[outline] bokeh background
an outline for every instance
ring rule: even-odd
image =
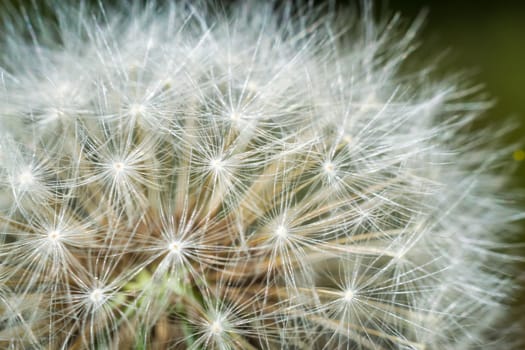
[[[514,162],[516,167],[515,184],[525,190],[525,157],[522,153],[525,149],[525,1],[513,1],[459,0],[455,1],[439,0],[393,0],[381,3],[382,7],[399,12],[408,20],[413,19],[423,12],[426,16],[426,23],[420,35],[422,52],[438,55],[446,51],[446,57],[439,69],[450,71],[466,70],[473,75],[469,77],[476,83],[485,84],[485,91],[497,101],[495,105],[487,114],[486,123],[494,125],[511,122],[516,123],[516,127],[507,137],[506,144],[516,144],[515,149],[508,156],[509,162]]]

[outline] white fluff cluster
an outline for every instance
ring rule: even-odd
[[[488,106],[461,85],[461,79],[430,81],[428,69],[399,74],[399,69],[412,49],[419,22],[403,30],[398,17],[375,23],[366,7],[356,16],[321,15],[310,7],[245,2],[226,7],[187,2],[158,6],[154,4],[101,9],[53,4],[47,18],[23,11],[19,18],[4,19],[0,63],[0,348],[9,349],[465,349],[477,348],[501,310],[510,286],[505,275],[511,260],[498,250],[514,211],[496,197],[503,179],[490,173],[501,152],[484,148],[484,134],[465,134],[466,126]]]

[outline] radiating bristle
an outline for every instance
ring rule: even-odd
[[[397,15],[385,21],[373,21],[370,7],[340,15],[304,5],[294,6],[250,1],[224,6],[214,3],[184,1],[110,6],[66,5],[51,1],[48,9],[23,9],[18,17],[3,16],[0,68],[0,348],[15,349],[469,349],[483,346],[484,336],[503,311],[512,283],[509,276],[513,259],[499,250],[516,211],[499,198],[504,178],[491,173],[501,153],[486,146],[489,134],[464,134],[464,127],[489,106],[456,77],[432,82],[427,69],[401,74],[398,69],[412,48],[420,20],[405,28]]]

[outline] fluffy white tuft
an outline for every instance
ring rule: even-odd
[[[185,1],[161,5],[101,7],[51,5],[51,17],[27,12],[18,17],[4,17],[0,64],[0,347],[8,349],[183,349],[467,349],[488,346],[485,336],[501,313],[511,287],[510,270],[512,258],[501,253],[502,240],[516,212],[498,196],[504,179],[490,172],[504,151],[484,147],[487,134],[465,134],[465,126],[489,106],[457,79],[431,80],[428,68],[401,74],[399,70],[412,48],[420,21],[405,29],[397,16],[385,21],[373,22],[369,8],[339,17],[310,7],[242,2],[226,7]]]

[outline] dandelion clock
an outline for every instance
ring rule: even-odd
[[[498,345],[503,333],[494,332],[512,289],[512,258],[501,251],[513,221],[520,217],[501,193],[505,180],[495,170],[506,150],[488,146],[499,133],[465,132],[474,119],[490,105],[461,77],[432,79],[428,67],[401,73],[400,67],[414,47],[414,38],[421,23],[405,24],[397,16],[374,20],[368,1],[354,12],[323,11],[305,3],[239,2],[228,5],[199,1],[106,5],[46,3],[3,13],[0,62],[0,347],[4,349],[420,349],[480,349]]]

